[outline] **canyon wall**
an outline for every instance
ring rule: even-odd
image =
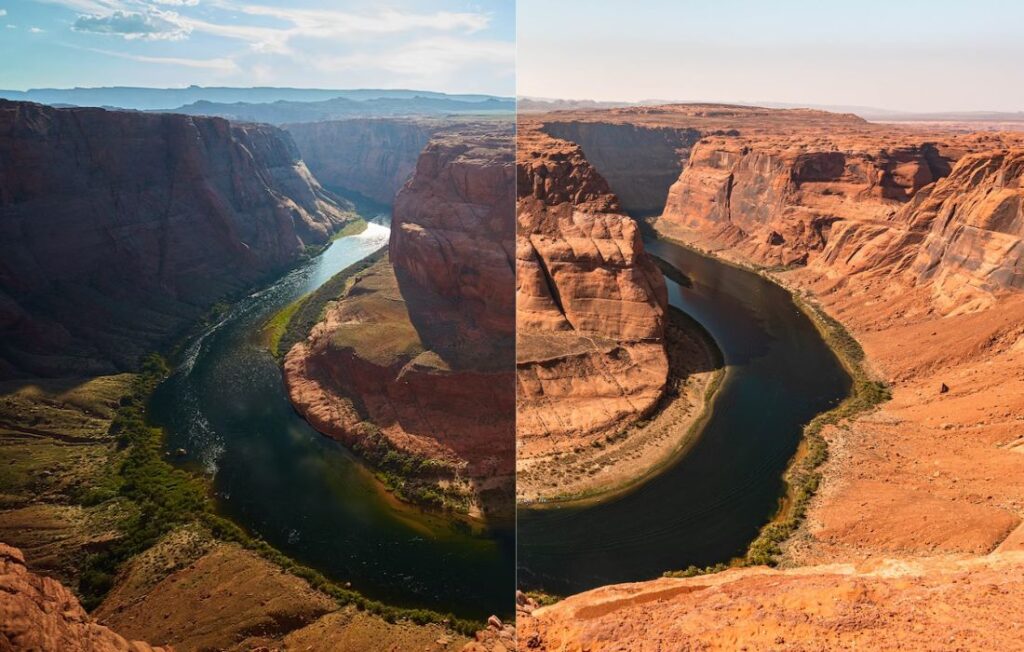
[[[579,121],[563,121],[552,120],[543,124],[542,130],[553,137],[578,144],[586,159],[598,170],[617,195],[624,210],[630,213],[650,214],[661,212],[669,187],[676,181],[689,154],[690,147],[701,137],[701,132],[692,128],[650,127],[626,124]]]
[[[618,431],[651,412],[661,395],[669,371],[664,342],[667,291],[660,272],[644,252],[637,223],[623,213],[619,201],[576,144],[553,138],[528,124],[520,124],[517,155],[518,192],[517,213],[517,431],[520,467],[540,458],[586,446]]]
[[[160,346],[221,299],[241,291],[298,260],[310,246],[326,243],[333,232],[351,217],[346,204],[323,190],[306,168],[289,136],[281,130],[263,125],[234,125],[222,119],[88,109],[59,109],[28,103],[0,102],[0,377],[25,373],[43,375],[97,374],[133,367],[140,354]]]
[[[395,119],[353,119],[289,124],[283,126],[291,134],[305,162],[319,181],[329,188],[356,192],[382,204],[391,205],[398,191],[412,175],[421,152],[434,132],[440,127],[439,123],[423,120]]]
[[[398,494],[415,501],[453,508],[480,515],[511,517],[514,474],[514,272],[512,264],[514,182],[512,126],[498,123],[447,132],[434,138],[421,154],[415,173],[396,198],[389,255],[356,276],[304,341],[296,344],[286,356],[285,373],[290,395],[297,409],[320,431],[345,442],[375,464],[386,464],[383,448],[429,462],[401,472],[404,478]]]

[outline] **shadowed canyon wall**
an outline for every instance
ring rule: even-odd
[[[433,139],[420,156],[414,173],[395,199],[389,256],[358,275],[305,341],[295,345],[285,359],[286,378],[293,403],[318,430],[342,440],[376,463],[381,447],[430,461],[411,474],[402,494],[411,500],[481,514],[511,516],[514,464],[514,380],[512,375],[514,316],[513,226],[514,176],[512,127],[497,124],[444,132]]]
[[[234,125],[222,119],[88,109],[57,109],[36,104],[1,101],[0,116],[0,376],[22,373],[57,375],[106,373],[133,366],[140,354],[159,346],[221,299],[238,292],[301,258],[309,246],[327,242],[332,232],[350,218],[347,204],[324,191],[306,168],[287,133],[265,125]]]
[[[356,192],[382,204],[392,204],[398,191],[412,175],[418,158],[431,136],[441,126],[437,121],[390,119],[353,119],[331,121],[289,124],[283,126],[293,137],[305,162],[319,181],[329,188]]]
[[[542,128],[544,132],[556,138],[575,143],[580,146],[586,158],[601,174],[618,197],[624,210],[630,213],[648,214],[660,213],[670,186],[676,181],[688,156],[690,148],[702,136],[698,130],[686,128],[678,129],[667,127],[645,127],[636,125],[577,121],[546,121]]]

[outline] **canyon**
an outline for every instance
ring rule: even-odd
[[[419,157],[414,173],[395,198],[388,254],[357,274],[325,308],[322,320],[284,356],[285,379],[293,404],[317,430],[341,440],[375,464],[400,476],[400,495],[415,502],[491,519],[508,520],[513,515],[514,449],[513,320],[514,274],[511,263],[514,178],[511,124],[452,127],[433,137]]]
[[[595,589],[520,615],[519,649],[559,650],[648,649],[733,649],[742,642],[754,648],[784,649],[928,646],[945,639],[967,647],[1014,647],[1017,615],[1005,607],[1020,589],[1022,496],[1017,482],[1024,460],[1020,453],[1021,314],[1022,134],[931,125],[878,125],[851,116],[806,110],[772,110],[720,105],[674,105],[532,115],[539,129],[572,130],[584,157],[590,145],[609,158],[638,140],[612,135],[650,128],[660,140],[666,128],[701,137],[677,148],[675,160],[662,147],[634,167],[677,176],[657,188],[665,203],[653,225],[659,234],[724,260],[753,269],[794,292],[809,309],[838,320],[863,347],[865,373],[890,387],[891,401],[822,429],[829,453],[816,472],[818,487],[798,528],[771,556],[782,571],[755,566],[688,578],[671,578]],[[606,175],[613,191],[630,177],[613,169]]]
[[[215,513],[204,477],[171,465],[171,458],[190,466],[193,448],[165,448],[161,431],[149,426],[144,405],[168,370],[145,353],[173,350],[190,366],[188,345],[223,326],[236,308],[258,300],[274,277],[297,283],[337,235],[362,225],[352,203],[322,186],[307,166],[289,130],[216,118],[89,109],[59,109],[29,103],[0,101],[0,208],[1,250],[0,440],[5,462],[0,478],[0,540],[23,551],[4,547],[4,640],[19,649],[34,633],[61,638],[60,649],[152,649],[207,649],[309,648],[358,650],[399,649],[457,650],[470,643],[468,622],[426,611],[382,604],[289,558]],[[508,132],[504,137],[508,161],[502,164],[501,137],[492,133],[473,144],[439,143],[404,213],[411,237],[447,234],[449,244],[414,242],[405,247],[409,279],[443,265],[460,228],[479,220],[477,235],[494,238],[503,222],[511,234],[511,182],[502,191],[501,180],[513,178]],[[473,326],[459,333],[477,338],[464,348],[491,362],[486,337],[511,340],[511,311],[504,324],[491,310],[502,273],[512,296],[510,253],[485,252],[474,244],[475,264],[445,270],[457,285],[443,287],[430,301],[434,309],[464,300],[474,305]],[[418,131],[407,132],[408,148],[385,160],[395,141],[367,123],[346,134],[362,146],[339,144],[355,163],[339,161],[332,180],[353,169],[340,191],[402,187],[418,159]],[[470,480],[460,465],[456,479],[489,496],[511,495],[511,371],[506,374],[508,410],[487,427],[507,433],[508,452],[463,440],[477,465]],[[443,346],[408,371],[423,386],[446,374]],[[499,626],[482,630],[476,649],[509,647],[510,632]],[[500,396],[500,373],[457,369],[483,389]],[[508,216],[483,205],[507,192]],[[448,461],[424,459],[426,466],[448,470]],[[440,213],[415,213],[432,202]],[[420,320],[441,314],[408,312]]]
[[[83,109],[59,109],[28,103],[0,101],[0,340],[0,378],[21,375],[61,376],[106,374],[131,369],[142,354],[166,345],[219,301],[229,299],[299,260],[310,248],[320,246],[353,217],[347,202],[329,193],[312,177],[285,131],[263,125],[236,125],[221,119]]]

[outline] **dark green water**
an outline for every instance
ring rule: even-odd
[[[168,450],[183,448],[189,453],[183,463],[199,467],[211,476],[219,511],[293,558],[355,588],[367,596],[393,605],[425,607],[470,618],[512,614],[514,594],[514,537],[511,531],[472,535],[466,527],[426,515],[394,501],[343,446],[317,433],[293,410],[284,390],[279,365],[260,343],[259,330],[268,317],[297,298],[317,288],[337,272],[376,251],[388,241],[387,214],[383,214],[362,234],[337,240],[319,257],[237,304],[226,317],[191,342],[172,377],[159,387],[150,409],[155,421],[166,429]]]
[[[741,555],[775,511],[783,488],[782,475],[801,438],[803,426],[817,414],[838,404],[848,394],[852,381],[810,321],[784,290],[753,273],[732,267],[667,242],[648,240],[647,249],[692,279],[690,288],[667,280],[671,303],[699,321],[713,336],[724,355],[727,372],[714,403],[713,411],[695,446],[677,463],[631,492],[595,505],[528,510],[518,512],[518,561],[520,586],[568,594],[611,583],[651,579],[668,570],[711,565]]]

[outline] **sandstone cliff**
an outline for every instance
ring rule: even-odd
[[[668,365],[664,342],[667,295],[661,273],[645,255],[637,224],[625,214],[604,180],[588,163],[577,145],[545,136],[541,131],[521,126],[518,138],[517,325],[517,416],[518,460],[521,472],[537,458],[574,450],[616,433],[653,410],[667,381]]]
[[[24,558],[19,550],[0,543],[0,649],[7,651],[31,650],[73,652],[169,652],[174,648],[151,647],[148,643],[127,640],[112,630],[99,624],[88,615],[71,592],[54,579],[33,574],[26,568]]]
[[[397,193],[413,173],[418,157],[432,135],[442,125],[435,121],[396,119],[353,119],[320,122],[288,124],[283,127],[292,135],[304,161],[320,182],[331,188],[353,191],[382,204],[392,204]]]
[[[701,129],[706,136],[692,149],[656,228],[734,262],[772,268],[768,273],[844,324],[864,348],[868,371],[891,385],[892,399],[873,411],[822,431],[830,453],[802,528],[784,545],[781,563],[793,570],[743,569],[708,576],[607,587],[573,597],[520,622],[520,649],[563,650],[640,649],[666,647],[781,649],[1014,649],[1017,614],[1004,608],[1019,591],[1024,564],[1024,493],[1017,479],[1024,470],[1020,421],[1024,408],[1024,340],[1021,283],[1021,134],[977,134],[860,124],[842,116],[814,115],[795,120],[790,112],[658,108],[609,112],[608,121]],[[600,120],[595,113],[573,119]]]
[[[389,467],[389,450],[416,463],[389,470],[403,477],[399,493],[412,500],[490,515],[510,516],[514,463],[514,381],[512,376],[514,281],[511,261],[514,178],[511,129],[497,125],[448,132],[435,138],[421,154],[415,174],[396,197],[389,256],[355,277],[305,341],[294,346],[285,358],[285,374],[293,404],[320,431],[343,440],[378,466]]]
[[[95,374],[132,367],[141,353],[161,345],[221,299],[245,289],[300,258],[309,246],[326,242],[334,230],[349,218],[345,204],[325,191],[309,173],[286,132],[264,125],[234,125],[221,119],[83,109],[57,109],[34,104],[2,101],[0,110],[0,376],[27,373],[41,375]]]

